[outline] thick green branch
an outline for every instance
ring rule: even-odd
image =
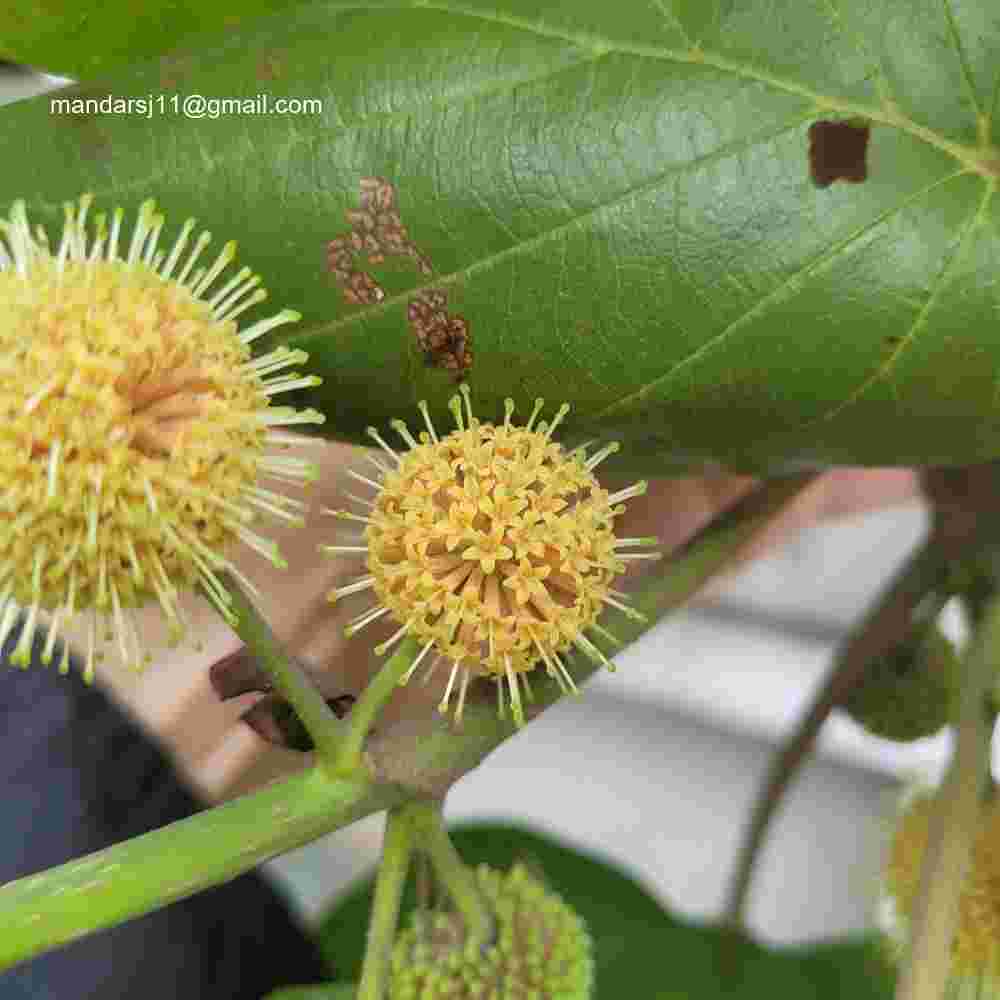
[[[233,628],[246,645],[255,659],[271,678],[276,690],[291,706],[313,741],[319,761],[325,764],[333,762],[340,751],[344,726],[306,675],[281,646],[262,617],[234,578],[228,574],[219,574],[232,600],[232,610],[236,619]]]
[[[32,876],[24,877],[0,887],[0,969],[105,927],[112,926],[236,877],[270,858],[304,844],[403,798],[400,789],[374,789],[363,783],[331,780],[316,769],[149,833]]]

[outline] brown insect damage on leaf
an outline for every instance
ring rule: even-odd
[[[379,177],[362,177],[360,183],[359,208],[346,211],[346,220],[351,227],[348,233],[333,240],[327,245],[327,268],[342,289],[345,302],[351,305],[371,305],[383,301],[385,292],[370,274],[356,265],[358,258],[369,267],[381,264],[390,256],[411,258],[421,273],[428,276],[433,272],[430,262],[411,240],[397,210],[395,189],[389,181]]]
[[[460,382],[472,363],[472,355],[468,322],[464,317],[447,312],[447,294],[441,289],[428,289],[417,296],[408,304],[407,319],[418,345],[425,355],[425,362],[428,366],[442,368],[452,372]]]
[[[356,266],[359,259],[369,267],[383,264],[389,256],[410,258],[423,276],[433,275],[433,268],[429,258],[416,246],[402,222],[398,209],[396,188],[385,177],[369,176],[360,179],[359,208],[346,211],[346,220],[351,227],[349,232],[330,241],[327,246],[327,269],[341,289],[345,302],[350,305],[373,305],[385,300],[385,292],[370,273]],[[453,372],[460,382],[472,364],[469,328],[466,318],[447,312],[447,293],[441,290],[431,289],[420,293],[408,305],[408,322],[427,365]]]
[[[809,149],[808,153],[811,176],[817,187],[826,188],[839,179],[852,183],[860,183],[867,179],[867,165],[866,158],[871,128],[866,122],[830,121],[822,120],[812,124],[809,129]]]

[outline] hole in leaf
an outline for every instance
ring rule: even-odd
[[[852,183],[860,183],[867,179],[867,149],[870,136],[870,126],[862,122],[834,121],[817,121],[810,126],[808,152],[811,177],[817,187],[829,187],[834,181],[842,180]]]

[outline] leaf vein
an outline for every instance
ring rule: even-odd
[[[940,178],[886,210],[813,259],[807,262],[706,342],[677,362],[661,375],[594,414],[594,419],[601,419],[640,401],[667,382],[680,371],[699,360],[726,341],[731,335],[748,322],[759,317],[770,306],[787,298],[808,277],[833,260],[866,234],[935,188],[967,172],[959,170],[944,178]]]
[[[955,268],[961,260],[971,236],[987,210],[995,188],[993,184],[987,184],[982,200],[965,224],[953,251],[934,279],[929,295],[900,342],[882,364],[842,401],[820,416],[800,426],[800,430],[833,419],[859,400],[874,384],[887,378],[904,353],[926,326],[929,315],[933,311]]]

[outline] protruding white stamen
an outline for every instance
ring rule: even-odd
[[[435,645],[435,640],[432,639],[425,644],[406,672],[401,678],[399,682],[400,686],[406,685],[412,677],[418,667],[429,651]]]
[[[641,621],[646,621],[646,616],[637,610],[617,600],[608,594],[603,597],[603,602],[621,611],[628,617],[634,620]]]
[[[443,695],[438,707],[438,711],[443,714],[447,713],[451,695],[457,675],[460,669],[459,663],[455,661],[450,672],[448,681]]]
[[[563,403],[559,408],[545,431],[544,436],[546,440],[551,440],[552,434],[559,424],[569,411],[569,404]]]
[[[612,505],[623,502],[629,499],[646,493],[648,486],[648,482],[644,480],[640,480],[631,486],[615,493],[608,497],[608,503]]]
[[[517,676],[513,670],[510,658],[508,654],[504,654],[505,674],[508,682],[510,699],[513,717],[515,724],[519,727],[524,724],[524,716]]]
[[[315,375],[308,375],[295,378],[288,377],[263,383],[263,390],[267,396],[272,396],[285,392],[306,388],[312,388],[322,384],[322,378]]]
[[[592,456],[584,462],[585,467],[590,472],[607,457],[619,451],[621,446],[619,442],[613,441],[599,450]]]
[[[535,401],[534,407],[527,423],[524,429],[526,431],[531,431],[535,421],[544,405],[544,399],[541,397],[537,397]]]
[[[252,271],[248,266],[244,266],[214,293],[210,298],[206,300],[209,307],[215,312],[218,306],[229,293],[252,275]]]
[[[237,241],[229,241],[224,246],[214,262],[208,269],[200,280],[192,288],[192,294],[199,299],[224,269],[236,258]]]
[[[325,422],[325,415],[316,409],[309,409],[298,411],[289,407],[269,407],[256,414],[257,422],[268,427],[279,426],[290,426],[304,424],[321,424]]]
[[[377,620],[386,614],[391,610],[388,606],[377,605],[372,609],[370,609],[348,623],[343,630],[345,637],[350,637],[363,629],[369,624]]]
[[[240,303],[231,307],[225,312],[220,312],[217,317],[221,321],[233,321],[238,317],[258,303],[265,301],[268,297],[267,291],[263,289],[259,289]]]
[[[187,282],[188,277],[205,248],[212,239],[211,233],[202,231],[199,235],[181,271],[176,278],[177,283],[183,285]]]
[[[217,319],[223,321],[231,318],[230,312],[242,298],[258,286],[262,282],[259,275],[249,274],[245,281],[241,283],[225,298],[216,303],[214,307],[214,312]],[[260,298],[253,301],[260,301]]]
[[[390,425],[403,439],[406,444],[412,449],[417,449],[419,444],[410,432],[405,422],[400,419],[394,419],[390,421]]]
[[[408,631],[413,621],[404,624],[384,642],[374,647],[374,652],[378,655],[382,655],[386,652],[401,639]]]
[[[239,338],[243,344],[248,344],[274,329],[287,324],[297,322],[301,319],[301,314],[291,309],[286,309],[272,316],[258,321],[239,334]],[[234,315],[226,318],[233,318]]]
[[[433,444],[439,444],[439,439],[431,420],[428,405],[426,400],[422,400],[417,404],[418,408],[421,413]]]
[[[335,588],[328,592],[327,598],[331,603],[335,603],[342,598],[367,589],[371,589],[374,585],[375,579],[373,575],[367,575],[357,580],[352,583],[339,588]]]
[[[367,524],[375,523],[371,518],[360,515],[344,510],[326,508],[321,509],[322,514],[335,517],[342,519],[355,521]]]
[[[378,432],[376,428],[369,425],[366,429],[366,434],[370,437],[396,462],[397,466],[402,465],[402,459],[398,453],[388,445]]]
[[[473,426],[474,420],[471,408],[471,391],[468,384],[463,382],[459,387],[459,391],[464,400],[467,419],[467,423],[470,428]]]

